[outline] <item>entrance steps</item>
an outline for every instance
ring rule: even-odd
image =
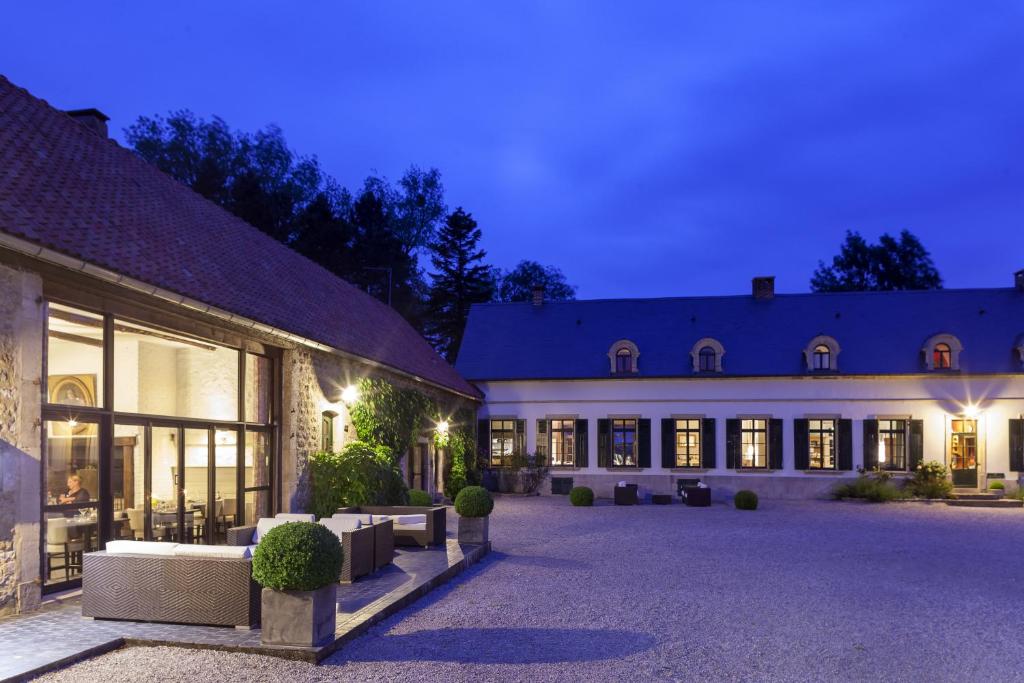
[[[978,492],[971,490],[954,490],[954,498],[946,502],[948,506],[969,507],[1000,508],[1020,508],[1024,507],[1024,501],[1012,498],[1005,498],[998,494],[985,492]]]

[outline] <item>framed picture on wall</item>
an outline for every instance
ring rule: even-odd
[[[70,406],[96,407],[96,375],[50,375],[49,380],[49,403]],[[77,427],[75,433],[88,427],[84,424]]]

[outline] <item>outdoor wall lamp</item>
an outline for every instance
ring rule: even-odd
[[[447,420],[443,420],[436,425],[436,429],[437,433],[441,436],[446,436],[449,431],[449,424]]]
[[[342,400],[348,407],[358,401],[359,395],[358,388],[354,385],[348,385],[342,392],[341,397]]]

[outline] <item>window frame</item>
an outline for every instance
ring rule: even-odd
[[[906,416],[878,416],[876,420],[878,424],[878,454],[875,465],[878,470],[892,472],[907,472],[909,465],[909,431],[911,418]],[[892,456],[893,451],[888,445],[884,447],[885,453],[885,461],[880,461],[885,434],[893,435],[890,440],[895,440],[895,436],[899,436],[902,465],[898,468],[889,464],[895,461]],[[901,423],[901,428],[896,429],[892,428],[892,423]],[[883,423],[889,423],[889,428],[883,428]]]
[[[673,416],[674,426],[674,469],[701,469],[703,454],[703,417]],[[680,434],[690,435],[696,434],[696,450],[694,454],[689,438],[685,439],[688,453],[680,454]],[[681,463],[681,456],[685,456],[687,461]],[[680,427],[680,423],[685,423],[684,428]]]
[[[838,423],[840,418],[829,416],[815,416],[807,418],[807,443],[808,449],[807,458],[807,469],[815,471],[833,471],[838,470]],[[824,437],[827,433],[830,437],[829,441],[830,449],[831,466],[825,466]],[[814,438],[816,434],[821,445],[820,460],[819,464],[815,466],[814,455]],[[824,428],[824,423],[829,423],[830,427]],[[815,428],[815,423],[819,424]]]
[[[609,416],[609,456],[610,460],[609,467],[615,469],[639,469],[639,449],[638,445],[639,425],[640,418],[631,416],[625,417]],[[616,464],[616,433],[622,433],[622,443],[625,444],[627,434],[632,434],[631,447],[631,456],[626,454],[624,448],[622,455],[622,464]],[[627,461],[632,457],[632,465]],[[631,426],[626,425],[631,422]]]
[[[488,459],[489,467],[508,467],[516,445],[516,435],[515,426],[516,418],[502,417],[490,417],[488,425],[489,427],[489,448]],[[503,434],[508,433],[508,442],[509,448],[506,455],[503,448],[496,460],[495,455],[495,432]],[[495,423],[507,423],[510,425],[507,430],[503,426],[496,430]],[[505,443],[505,437],[501,437],[500,441],[501,445]]]
[[[576,417],[561,417],[547,417],[548,463],[550,467],[564,467],[571,468],[576,466],[575,461],[576,437],[575,429]],[[556,431],[560,436],[562,452],[561,462],[555,463],[555,455]],[[565,445],[565,436],[569,436],[569,449]],[[555,428],[555,422],[561,423],[561,427]]]
[[[763,416],[738,416],[740,423],[740,448],[738,470],[769,470],[771,462],[769,453],[770,447],[769,433],[771,418]],[[763,465],[758,465],[757,460],[759,456],[757,452],[757,434],[763,434]],[[747,456],[746,449],[748,445],[753,447],[754,452],[751,456],[753,465],[744,465]],[[746,437],[749,433],[751,438],[749,444]],[[756,423],[763,423],[763,427],[758,427]],[[745,426],[747,422],[751,423],[750,427]]]
[[[627,347],[621,347],[616,351],[615,358],[616,367],[615,372],[618,374],[625,374],[633,372],[633,354]]]

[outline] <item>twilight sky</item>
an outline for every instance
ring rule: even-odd
[[[115,138],[139,115],[186,108],[248,131],[276,122],[296,152],[317,155],[326,171],[351,188],[372,170],[396,179],[411,163],[443,171],[450,207],[463,206],[480,222],[491,262],[507,267],[528,257],[562,267],[582,298],[746,293],[752,274],[776,274],[779,291],[805,291],[818,259],[830,260],[848,228],[869,238],[907,228],[922,238],[949,287],[1010,286],[1013,271],[1024,267],[1024,7],[1019,2],[943,3],[936,0],[897,2],[608,2],[553,0],[494,2],[94,2],[15,3],[5,9],[0,41],[0,73],[60,108],[97,107],[110,116]]]

